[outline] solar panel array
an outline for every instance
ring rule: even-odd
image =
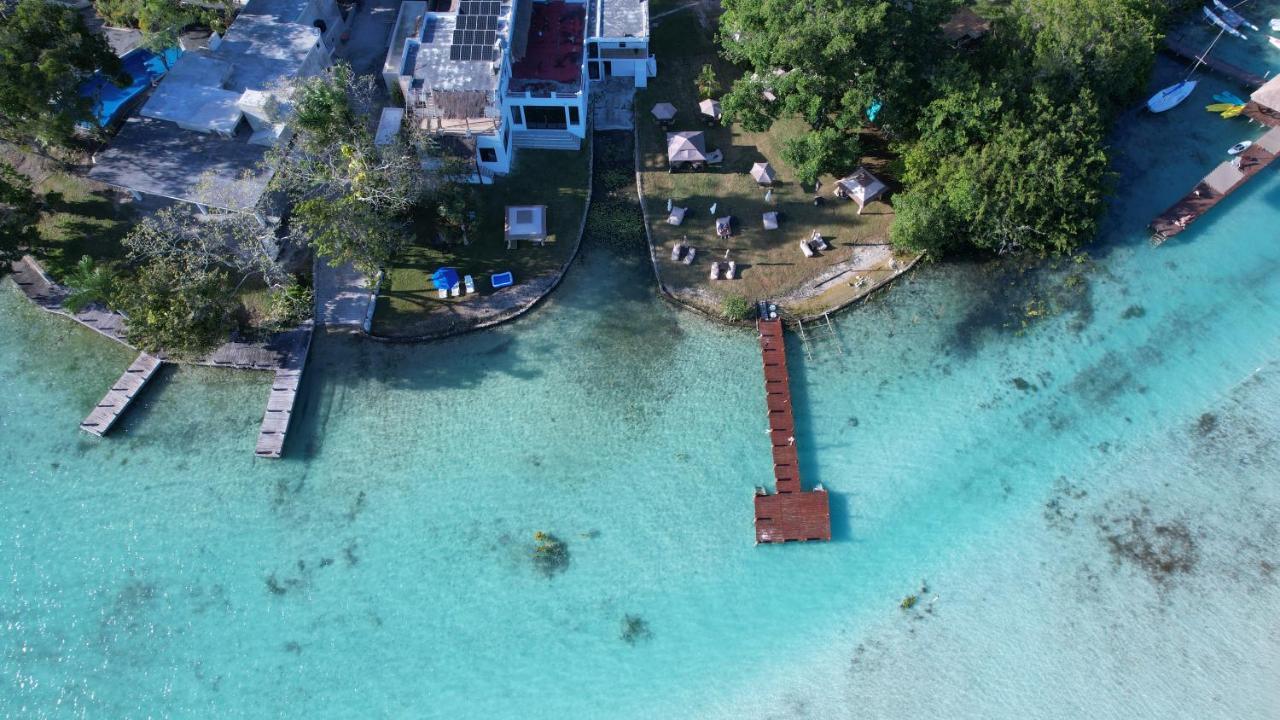
[[[499,15],[501,4],[500,0],[460,0],[450,51],[450,59],[466,61],[491,61],[496,59],[498,52],[494,45],[496,39]]]

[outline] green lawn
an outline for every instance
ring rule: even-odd
[[[133,214],[128,208],[114,203],[115,193],[107,188],[84,178],[62,172],[54,172],[33,188],[43,199],[44,207],[37,229],[41,238],[43,267],[56,278],[61,278],[71,271],[82,256],[88,255],[98,261],[113,261],[123,259],[125,252],[120,241],[132,226]]]
[[[712,63],[722,87],[727,87],[741,72],[718,57],[710,32],[700,26],[693,13],[683,12],[666,17],[652,31],[652,41],[660,72],[637,97],[641,166],[653,240],[658,246],[659,270],[665,283],[679,295],[715,309],[730,294],[752,299],[781,296],[797,291],[839,263],[849,261],[856,245],[884,245],[893,216],[892,208],[884,202],[873,202],[860,217],[854,203],[831,198],[834,177],[822,177],[824,202],[815,206],[811,187],[802,188],[780,154],[786,140],[805,131],[805,124],[796,118],[779,121],[766,133],[752,133],[737,125],[705,126],[697,112],[698,95],[694,79],[703,64]],[[720,149],[725,157],[723,164],[701,172],[668,172],[665,129],[656,124],[649,110],[658,102],[672,102],[679,110],[670,131],[704,130],[707,150]],[[754,162],[768,161],[779,174],[769,203],[764,201],[764,192],[748,174]],[[836,248],[815,258],[804,258],[798,243],[816,228]],[[725,258],[726,249],[737,264],[741,279],[734,281],[709,281],[710,262]],[[698,250],[698,260],[688,266],[670,261],[670,248],[683,238]],[[716,237],[710,206],[717,204],[716,216],[734,216],[734,235],[727,240]],[[682,227],[666,224],[668,198],[689,211]],[[780,212],[780,228],[769,231],[763,230],[762,213],[769,211]],[[871,284],[890,272],[886,263],[882,271],[878,265],[859,273]],[[863,162],[882,176],[887,157],[866,156]],[[828,293],[842,286],[847,296],[854,273],[827,289]],[[867,136],[869,148],[880,145],[873,136]]]
[[[431,314],[449,310],[449,306],[493,293],[489,280],[490,274],[511,270],[518,283],[536,276],[557,272],[573,253],[587,197],[587,148],[577,152],[520,149],[515,171],[491,185],[471,187],[471,207],[476,214],[475,225],[468,234],[468,245],[463,245],[460,237],[451,237],[445,245],[434,242],[438,229],[426,209],[416,224],[414,245],[388,269],[387,278],[378,299],[372,327],[376,335],[403,336],[420,334],[433,325]],[[509,205],[546,205],[548,240],[544,248],[525,241],[509,251],[503,235],[504,208]],[[459,275],[472,274],[475,280],[478,295],[440,300],[431,281],[431,274],[441,266],[457,268]]]

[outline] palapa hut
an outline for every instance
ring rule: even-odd
[[[706,162],[707,158],[704,133],[700,131],[683,131],[667,134],[667,149],[669,162],[672,167],[685,164],[701,164]]]
[[[546,205],[532,205],[530,206],[507,206],[505,211],[504,234],[508,249],[515,248],[519,240],[529,240],[544,244],[547,238],[546,227]]]
[[[721,114],[721,106],[719,101],[711,99],[704,99],[699,104],[699,112],[704,118],[714,121],[719,121]]]
[[[859,207],[858,211],[860,215],[866,204],[873,201],[886,191],[887,186],[863,167],[859,167],[854,173],[838,181],[832,193],[837,196],[850,199],[857,203]]]
[[[764,186],[773,184],[777,178],[776,173],[768,162],[757,162],[751,168],[750,173],[754,180],[760,185]]]

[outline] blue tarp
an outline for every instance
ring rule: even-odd
[[[436,289],[449,289],[458,284],[458,274],[455,269],[443,267],[436,270],[431,278]]]
[[[130,84],[122,88],[115,85],[109,78],[97,73],[84,82],[80,89],[80,95],[91,99],[96,120],[99,127],[105,127],[112,123],[130,100],[148,88],[154,79],[162,76],[181,54],[181,49],[171,48],[165,51],[164,58],[147,50],[139,48],[129,52],[122,59],[124,71],[132,78]]]

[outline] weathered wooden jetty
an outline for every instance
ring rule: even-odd
[[[1185,196],[1154,219],[1150,226],[1153,231],[1152,243],[1157,245],[1187,229],[1189,225],[1275,161],[1280,151],[1280,75],[1266,82],[1251,94],[1243,112],[1250,120],[1272,128],[1249,147],[1229,161],[1222,162],[1207,175]]]
[[[1198,63],[1215,72],[1242,85],[1251,90],[1257,88],[1266,82],[1266,78],[1215,57],[1209,56],[1207,52],[1186,43],[1179,38],[1170,36],[1166,38],[1163,46],[1165,51],[1174,56],[1193,63]]]
[[[312,335],[312,323],[308,323],[297,331],[297,336],[291,339],[292,346],[286,349],[274,374],[272,386],[262,421],[254,455],[265,458],[277,458],[281,457],[308,354]]]
[[[162,363],[161,359],[144,352],[140,354],[111,388],[80,425],[81,429],[98,436],[104,435],[112,426],[156,372]]]
[[[773,304],[763,301],[758,308],[757,326],[761,347],[776,493],[771,495],[761,487],[754,498],[756,543],[780,543],[792,541],[827,540],[831,539],[829,500],[827,492],[820,486],[810,491],[803,491],[799,469],[782,323]]]

